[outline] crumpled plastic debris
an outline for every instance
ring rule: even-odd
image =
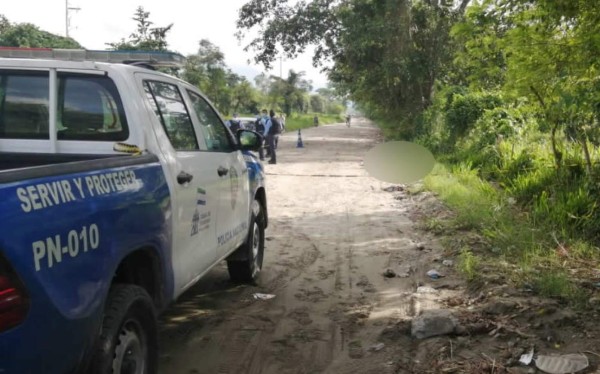
[[[430,270],[427,273],[428,276],[433,279],[438,279],[444,277],[444,275],[443,275],[436,270],[434,269]]]
[[[268,300],[272,299],[276,297],[276,295],[272,294],[254,293],[253,296],[255,299],[260,300]]]
[[[554,356],[539,355],[535,360],[536,367],[546,373],[551,374],[568,374],[577,372],[585,369],[589,366],[589,362],[587,356],[580,354],[564,354],[566,355]]]
[[[522,355],[521,356],[519,360],[519,362],[525,365],[530,365],[533,359],[534,353],[534,348],[532,348],[530,352]]]

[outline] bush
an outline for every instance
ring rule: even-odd
[[[448,101],[446,105],[446,126],[450,133],[453,139],[457,140],[463,137],[468,133],[483,114],[485,110],[491,110],[503,104],[499,96],[491,94],[484,94],[472,93],[467,95],[456,94],[452,96],[452,100]]]

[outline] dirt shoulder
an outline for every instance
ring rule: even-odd
[[[393,186],[370,178],[362,166],[364,154],[381,139],[378,130],[366,120],[354,119],[350,128],[340,124],[302,130],[303,148],[297,148],[297,132],[283,134],[280,139],[277,165],[267,165],[270,225],[268,229],[263,275],[253,287],[229,283],[225,265],[219,265],[162,317],[160,373],[441,373],[528,372],[529,368],[518,366],[518,357],[534,345],[537,352],[600,352],[597,329],[591,314],[586,317],[565,309],[559,303],[534,298],[524,290],[509,289],[502,278],[486,277],[477,289],[470,288],[455,270],[459,245],[449,245],[430,231],[424,230],[421,223],[424,217],[438,216],[442,219],[450,213],[430,194],[411,195],[401,186]],[[426,339],[412,338],[411,322],[424,312],[437,309],[450,311],[455,325],[446,333]],[[252,295],[257,292],[276,295],[272,300],[255,300]],[[461,241],[477,241],[475,234],[459,233]],[[433,269],[445,276],[434,280],[425,273]],[[587,354],[594,368],[599,357]]]

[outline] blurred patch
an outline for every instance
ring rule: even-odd
[[[428,175],[434,167],[435,160],[433,154],[426,148],[420,145],[414,143],[403,141],[394,141],[378,145],[368,151],[365,157],[364,166],[368,173],[373,177],[385,182],[394,183],[410,183],[418,181]]]

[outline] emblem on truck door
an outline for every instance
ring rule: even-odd
[[[201,231],[208,228],[210,225],[211,216],[210,218],[210,211],[203,208],[201,208],[206,206],[206,191],[202,188],[198,187],[196,197],[196,206],[192,221],[191,237],[197,234]],[[198,210],[200,206],[201,211]]]
[[[233,166],[231,166],[229,173],[230,177],[231,187],[231,203],[232,209],[235,209],[236,202],[238,191],[239,193],[239,180],[237,172]]]

